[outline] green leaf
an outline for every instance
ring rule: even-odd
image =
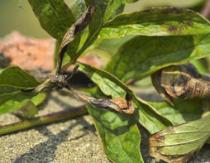
[[[9,113],[17,111],[23,108],[29,104],[27,103],[32,103],[36,106],[43,102],[44,98],[45,100],[45,95],[44,93],[34,94],[29,92],[25,93],[27,92],[15,91],[17,92],[7,93],[9,94],[0,95],[0,115],[5,113]]]
[[[99,39],[106,39],[121,38],[127,36],[145,35],[148,36],[160,36],[183,35],[192,35],[205,34],[210,33],[210,26],[209,21],[204,18],[200,15],[190,10],[174,8],[155,8],[139,12],[128,14],[124,14],[117,17],[109,22],[106,23],[100,33]]]
[[[64,2],[64,0],[43,0],[39,1],[35,0],[28,0],[31,6],[41,25],[50,35],[59,40],[61,40],[66,31],[75,20],[71,11],[68,7]]]
[[[43,103],[47,96],[46,97],[46,93],[39,93],[38,95],[34,96],[19,110],[18,110],[17,114],[24,119],[26,118],[29,119],[34,117],[38,112],[39,111],[37,107],[38,106],[42,103]]]
[[[100,135],[102,142],[103,142],[104,150],[109,159],[114,162],[119,163],[125,162],[128,163],[142,163],[144,162],[141,155],[140,150],[140,146],[141,136],[139,132],[139,130],[137,126],[130,117],[125,116],[118,113],[110,112],[103,110],[91,107],[88,107],[88,110],[91,115],[94,119],[96,128]]]
[[[112,1],[114,0],[109,0],[107,6],[105,13],[104,20],[105,22],[113,18],[120,13],[122,13],[124,9],[125,5],[125,0],[118,0]]]
[[[100,70],[84,64],[80,64],[79,69],[80,70],[89,76],[94,83],[96,83],[99,88],[107,98],[108,95],[108,97],[110,96],[114,99],[118,97],[126,98],[126,94],[130,94],[132,97],[133,102],[136,107],[137,115],[136,113],[137,119],[141,124],[143,126],[151,133],[154,133],[163,129],[166,127],[171,125],[172,123],[161,115],[158,111],[145,101],[144,101],[133,94],[133,92],[124,84],[118,79],[112,75],[107,72]]]
[[[194,152],[198,151],[203,146],[210,136],[210,127],[209,129],[210,121],[210,117],[208,116],[201,119],[184,124],[177,126],[168,128],[164,130],[153,135],[150,139],[150,154],[155,157],[159,159],[162,159],[168,162],[187,162]]]
[[[0,84],[1,90],[0,92],[3,93],[3,91],[8,92],[8,91],[12,91],[16,88],[17,89],[31,89],[37,86],[38,86],[39,83],[35,78],[24,71],[17,67],[7,67],[9,68],[2,69],[0,72]]]
[[[118,53],[114,56],[112,60],[108,65],[107,70],[115,75],[124,81],[129,81],[127,80],[133,79],[137,80],[149,75],[160,69],[171,65],[184,63],[192,60],[202,58],[208,56],[210,53],[210,33],[205,35],[189,36],[184,36],[152,37],[140,36],[132,39],[127,42],[119,49]]]
[[[183,116],[181,112],[178,110],[176,110],[176,109],[165,102],[150,102],[150,103],[159,113],[170,121],[173,125],[177,125],[183,123],[187,122],[186,121]],[[186,110],[186,107],[182,107],[185,108]]]

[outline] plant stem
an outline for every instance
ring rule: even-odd
[[[0,129],[0,136],[16,132],[29,129],[31,128],[40,126],[49,124],[63,121],[79,117],[87,114],[87,111],[85,107],[83,106],[81,107],[75,108],[64,111],[59,112],[46,115],[37,117],[30,120],[24,120],[16,123],[8,124],[10,125],[1,126]]]

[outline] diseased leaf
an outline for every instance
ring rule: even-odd
[[[132,98],[132,100],[136,109],[137,115],[137,119],[141,124],[143,126],[151,133],[154,133],[163,129],[166,127],[171,125],[172,123],[168,120],[161,116],[161,114],[149,104],[145,101],[142,100],[134,95],[132,91],[125,85],[122,82],[112,75],[106,72],[92,67],[84,64],[80,64],[79,69],[80,70],[88,75],[94,83],[96,83],[99,88],[103,93],[104,95],[108,97],[112,97],[112,99],[119,97],[126,99],[126,95],[129,94]]]
[[[204,18],[200,15],[190,10],[185,9],[171,8],[155,8],[147,10],[133,13],[129,14],[124,14],[117,17],[104,25],[104,28],[100,31],[99,39],[106,39],[121,38],[127,36],[145,35],[148,36],[160,36],[183,35],[194,35],[205,34],[210,33],[210,25],[209,21]]]
[[[75,20],[73,15],[71,11],[68,7],[64,2],[64,0],[43,0],[39,1],[35,0],[28,0],[31,6],[41,25],[50,35],[59,40],[61,40],[67,30],[70,26]]]
[[[152,37],[140,36],[132,39],[127,42],[119,49],[118,53],[114,56],[112,60],[108,65],[107,70],[115,75],[124,81],[129,81],[127,80],[133,79],[137,80],[149,75],[162,68],[166,67],[170,65],[179,64],[187,62],[193,59],[197,59],[205,57],[210,54],[210,34],[204,35],[188,36],[184,36]]]
[[[143,162],[140,151],[140,141],[141,137],[137,126],[135,122],[135,117],[131,118],[131,116],[127,116],[123,114],[111,112],[106,110],[94,108],[95,107],[91,106],[87,108],[93,119],[94,117],[96,127],[99,133],[103,143],[105,152],[110,160],[114,162],[130,162],[130,163],[134,162],[139,163]],[[100,70],[97,70],[86,65],[81,64],[79,68],[84,72],[90,75],[91,79],[98,84],[104,94],[108,96],[110,95],[114,98],[121,97],[125,98],[126,92],[123,88],[120,87],[109,79],[105,73],[103,77],[102,75],[97,73],[98,71],[100,74]],[[97,92],[95,95],[96,96],[100,95]]]
[[[14,91],[14,89],[31,89],[39,85],[39,83],[35,78],[24,71],[17,67],[7,67],[9,68],[2,69],[0,72],[0,81],[1,93],[6,92]]]
[[[168,128],[151,136],[150,141],[150,154],[155,157],[169,162],[187,162],[192,155],[194,153],[199,150],[203,146],[210,136],[210,127],[209,129],[210,121],[210,116],[205,116],[207,117],[198,120],[187,123],[177,126]]]

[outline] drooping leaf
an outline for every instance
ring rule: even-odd
[[[59,40],[61,40],[64,35],[66,31],[74,21],[75,20],[73,15],[71,11],[68,7],[64,2],[64,0],[43,0],[39,1],[35,0],[28,0],[31,6],[41,25],[50,35]]]
[[[150,37],[142,36],[136,37],[132,39],[127,42],[122,46],[109,64],[107,70],[115,75],[124,81],[128,81],[129,79],[133,79],[137,80],[149,75],[162,68],[166,67],[170,65],[179,64],[187,62],[193,59],[197,59],[205,57],[210,54],[210,34],[205,35],[187,36],[179,36],[157,37]]]
[[[0,72],[0,84],[1,90],[0,92],[3,93],[3,91],[8,92],[8,91],[12,91],[17,88],[18,89],[30,89],[35,87],[38,86],[39,83],[35,78],[24,71],[17,67],[7,67],[9,68],[2,69]]]
[[[168,162],[187,162],[192,155],[194,153],[199,150],[203,146],[210,136],[210,127],[209,129],[210,121],[210,116],[205,116],[207,117],[198,120],[187,123],[177,126],[168,128],[151,136],[150,141],[150,154],[156,158],[164,160]]]
[[[185,9],[171,8],[156,8],[129,14],[124,14],[117,17],[109,22],[106,23],[100,33],[99,39],[106,39],[121,38],[127,36],[145,35],[148,36],[160,36],[183,35],[191,35],[206,34],[210,32],[210,26],[209,21],[204,18],[200,15],[190,10]]]

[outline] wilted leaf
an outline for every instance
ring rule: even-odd
[[[210,118],[208,115],[207,117],[194,121],[188,123],[173,127],[168,128],[151,136],[150,141],[150,154],[155,157],[169,162],[187,162],[187,161],[192,155],[194,153],[199,150],[203,146],[210,136],[210,127],[209,129],[210,122]]]
[[[109,64],[107,70],[117,76],[124,81],[128,81],[130,79],[136,79],[134,80],[140,79],[148,75],[150,75],[154,72],[162,68],[166,67],[170,65],[179,64],[189,61],[193,59],[196,59],[208,56],[210,53],[210,35],[209,34],[205,35],[188,36],[184,36],[152,37],[148,37],[142,36],[136,37],[132,39],[127,42],[122,46]]]
[[[8,89],[18,88],[19,89],[30,89],[35,87],[38,86],[39,83],[35,78],[24,71],[17,67],[10,67],[0,70],[0,87],[4,87],[5,90],[6,88],[8,92]],[[8,88],[11,87],[13,88]]]
[[[159,36],[182,35],[193,35],[206,34],[210,32],[210,25],[209,21],[204,18],[200,15],[190,10],[185,9],[171,8],[156,8],[129,14],[124,14],[117,17],[109,22],[106,23],[100,33],[99,39],[108,39],[119,38],[127,36],[145,35],[148,36]]]

